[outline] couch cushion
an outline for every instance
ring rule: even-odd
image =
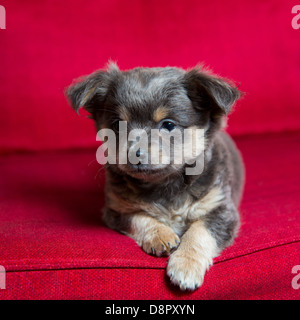
[[[7,29],[0,31],[1,50],[0,89],[1,113],[0,138],[0,154],[17,150],[47,150],[96,146],[93,124],[82,117],[78,117],[68,105],[63,92],[73,79],[103,67],[109,59],[116,60],[122,70],[139,66],[177,66],[189,69],[199,63],[205,63],[217,73],[235,81],[246,95],[240,102],[232,116],[229,129],[231,133],[239,134],[287,130],[300,130],[299,85],[300,66],[299,59],[300,44],[299,31],[292,28],[291,22],[294,16],[291,11],[297,0],[247,1],[234,0],[226,1],[191,1],[173,0],[171,4],[167,1],[154,0],[150,1],[131,0],[130,5],[124,0],[105,1],[89,0],[88,5],[82,0],[21,1],[17,0],[0,1],[5,6],[7,14]]]
[[[105,227],[100,219],[104,198],[103,193],[104,173],[95,161],[95,150],[34,154],[18,154],[5,156],[0,159],[0,241],[1,245],[0,264],[6,268],[6,290],[0,290],[0,299],[197,299],[285,299],[299,298],[300,290],[294,290],[291,284],[293,278],[292,269],[294,265],[300,264],[300,216],[299,195],[300,132],[272,135],[241,137],[236,140],[245,160],[247,174],[244,198],[241,205],[242,225],[239,236],[232,247],[225,250],[220,257],[215,259],[215,264],[209,271],[201,288],[197,291],[184,293],[170,285],[165,273],[167,258],[158,258],[147,255],[133,240]]]

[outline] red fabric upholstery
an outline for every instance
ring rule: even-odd
[[[219,257],[215,259],[215,264],[207,274],[203,287],[193,293],[184,293],[169,284],[168,279],[165,275],[166,258],[157,258],[147,255],[129,238],[105,227],[101,222],[99,213],[103,203],[103,171],[97,172],[99,168],[95,163],[93,151],[63,153],[11,155],[1,158],[0,204],[1,218],[0,224],[1,264],[7,269],[6,290],[0,290],[0,299],[15,298],[56,299],[90,299],[240,299],[267,299],[300,298],[299,291],[292,288],[291,282],[294,276],[292,272],[293,266],[299,264],[300,250],[300,241],[299,170],[300,154],[299,149],[300,133],[283,135],[255,136],[236,139],[244,156],[247,169],[247,180],[244,199],[241,208],[243,224],[240,233],[233,246],[229,248]]]
[[[0,264],[6,268],[6,290],[0,290],[1,299],[300,299],[300,291],[292,288],[292,267],[300,264],[300,209],[299,193],[300,132],[299,83],[300,79],[299,40],[300,31],[291,27],[293,1],[272,0],[268,1],[159,1],[120,0],[104,1],[92,0],[36,1],[4,0],[0,3],[6,8],[7,29],[0,32]],[[243,221],[240,235],[233,246],[223,252],[207,275],[203,287],[192,293],[183,293],[169,283],[164,271],[167,259],[148,256],[129,238],[105,227],[101,222],[100,214],[104,201],[103,189],[104,175],[95,161],[96,142],[94,128],[90,121],[75,114],[68,105],[62,91],[75,78],[104,66],[108,59],[117,60],[121,69],[139,66],[178,66],[186,68],[204,62],[220,75],[234,79],[246,94],[230,117],[228,131],[233,134],[244,156],[247,174],[245,193],[241,207]]]
[[[299,52],[300,48],[299,31],[291,27],[293,0],[245,1],[236,0],[186,1],[179,0],[167,1],[114,0],[108,1],[91,0],[39,1],[2,0],[1,4],[7,9],[7,30],[0,30],[0,57],[1,65],[0,76],[1,118],[6,120],[0,125],[0,146],[2,152],[14,150],[44,150],[96,146],[93,126],[84,118],[76,117],[66,103],[63,92],[73,79],[103,67],[109,59],[117,60],[121,69],[143,66],[177,66],[188,68],[202,61],[222,76],[232,78],[246,94],[230,118],[229,133],[239,134],[300,129],[299,86],[300,75]]]

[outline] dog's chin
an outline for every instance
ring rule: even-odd
[[[126,174],[134,178],[144,182],[159,182],[170,176],[176,172],[173,167],[167,166],[165,167],[154,168],[148,169],[150,168],[135,167],[137,168],[120,167],[121,170]]]

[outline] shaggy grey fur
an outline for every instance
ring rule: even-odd
[[[104,127],[118,131],[115,125],[121,118],[121,109],[125,108],[129,119],[128,130],[135,128],[143,128],[149,130],[158,126],[153,119],[153,113],[160,105],[168,110],[168,118],[175,122],[176,126],[181,129],[196,126],[205,130],[205,138],[206,142],[204,171],[200,175],[194,176],[188,176],[184,174],[185,165],[175,169],[169,166],[157,170],[157,174],[152,174],[155,166],[147,165],[143,166],[143,175],[131,175],[131,170],[141,170],[139,165],[134,168],[129,165],[122,169],[117,165],[107,165],[107,203],[104,212],[104,219],[108,226],[121,232],[128,233],[131,227],[131,213],[136,213],[136,204],[141,203],[140,210],[147,214],[145,204],[154,204],[164,210],[178,210],[191,198],[196,202],[201,200],[216,186],[221,189],[224,197],[220,204],[201,217],[210,233],[216,241],[220,251],[231,244],[237,233],[239,222],[238,206],[242,195],[244,180],[244,170],[240,154],[231,138],[222,129],[223,118],[230,112],[233,105],[241,95],[235,86],[227,80],[215,76],[199,68],[186,71],[178,68],[136,68],[132,70],[121,72],[115,64],[105,70],[101,70],[79,80],[69,87],[67,95],[72,105],[77,112],[80,107],[85,107],[90,113],[96,124],[97,129]],[[128,211],[120,212],[116,211],[111,199],[120,203]],[[176,230],[179,237],[189,228],[191,221],[186,221],[180,231]],[[132,212],[127,208],[133,207]]]

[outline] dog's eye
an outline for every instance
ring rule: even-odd
[[[119,127],[119,122],[122,120],[118,118],[114,119],[111,123],[112,129],[117,130]]]
[[[169,131],[170,131],[174,130],[176,126],[173,122],[169,121],[164,121],[161,125],[161,129],[165,129]]]

